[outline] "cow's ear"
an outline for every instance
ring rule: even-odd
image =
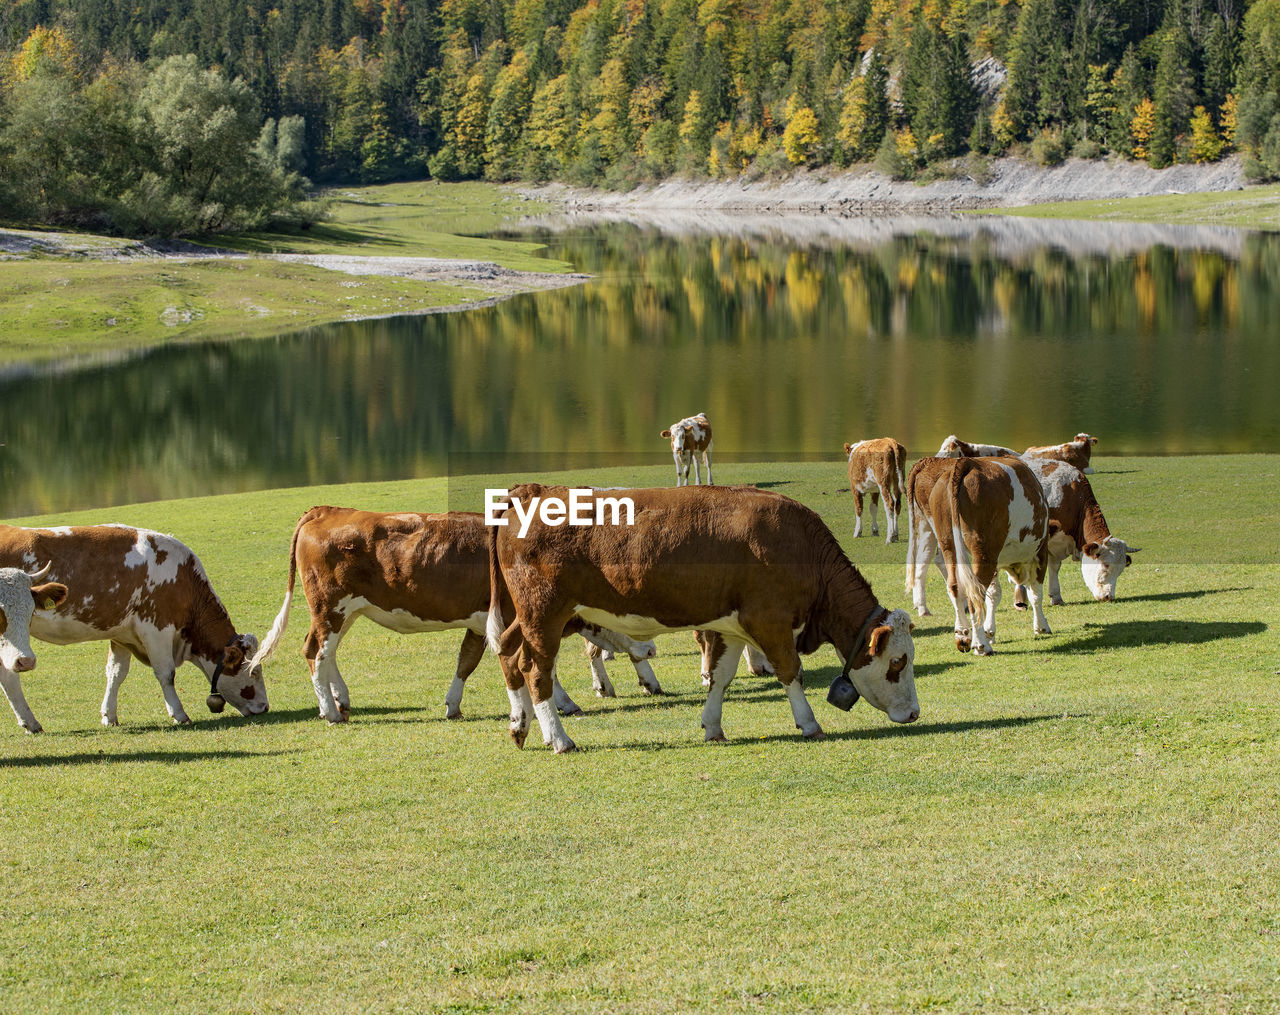
[[[1048,523],[1048,533],[1050,537],[1060,534],[1062,531],[1062,525],[1057,521],[1051,519]]]
[[[885,648],[892,633],[892,627],[886,626],[876,627],[872,632],[868,640],[868,648],[872,657],[879,655]]]
[[[245,653],[243,648],[238,641],[226,648],[223,659],[223,668],[225,672],[232,674],[239,670],[245,659]]]
[[[672,435],[670,430],[666,429],[660,433],[660,437],[666,439],[670,439]]]
[[[844,451],[847,456],[851,453],[853,445],[849,443],[844,443]]]
[[[1084,555],[1096,558],[1100,557],[1101,547],[1099,543],[1091,541],[1084,546],[1082,551]]]
[[[1132,557],[1127,554],[1125,559],[1126,563],[1126,567],[1131,566],[1132,564]]]
[[[53,582],[32,586],[31,593],[37,608],[47,610],[55,609],[64,603],[68,595],[68,588],[64,584]]]
[[[1098,438],[1094,437],[1090,437],[1089,440],[1091,445],[1096,445],[1098,442]]]

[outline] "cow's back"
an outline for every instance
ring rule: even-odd
[[[63,608],[55,614],[33,618],[32,633],[43,640],[67,642],[119,635],[124,642],[133,644],[125,635],[140,623],[159,629],[171,627],[180,632],[189,626],[193,615],[211,610],[226,615],[196,555],[184,544],[172,536],[148,530],[116,525],[41,528],[0,527],[0,565],[17,566],[51,563],[49,578],[67,584],[71,592]]]
[[[848,465],[848,474],[851,487],[859,493],[873,483],[888,490],[897,488],[902,468],[905,462],[905,448],[893,438],[866,439],[850,447]]]
[[[633,525],[549,526],[535,520],[522,540],[515,531],[514,512],[507,512],[508,524],[498,530],[497,552],[504,573],[515,569],[546,594],[571,605],[582,603],[621,614],[649,610],[648,615],[663,621],[664,611],[685,615],[689,602],[696,602],[705,620],[722,617],[738,609],[743,598],[775,596],[813,602],[815,578],[814,554],[842,552],[816,513],[788,497],[752,487],[704,487],[598,491],[594,497],[631,498],[636,512]],[[509,491],[527,506],[532,496],[568,498],[568,489],[530,484]],[[688,626],[682,618],[673,627]]]
[[[486,535],[481,514],[460,512],[437,514],[403,512],[384,513],[329,506],[315,507],[299,522],[296,547],[297,563],[310,601],[338,602],[343,596],[367,599],[371,605],[388,612],[401,610],[426,620],[454,620],[487,610],[489,596]]]

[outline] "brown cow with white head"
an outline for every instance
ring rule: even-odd
[[[1077,469],[1056,459],[1023,459],[1039,480],[1044,491],[1051,525],[1047,588],[1051,605],[1064,605],[1058,577],[1061,564],[1068,556],[1080,560],[1084,582],[1095,600],[1107,602],[1115,599],[1117,580],[1140,548],[1130,547],[1120,538],[1112,535],[1089,480]],[[1014,602],[1021,607],[1025,594],[1019,585]]]
[[[1097,443],[1098,439],[1085,433],[1078,433],[1074,440],[1060,445],[1029,447],[1022,454],[1023,460],[1040,459],[1048,459],[1060,461],[1086,474],[1092,474],[1094,471],[1090,465],[1092,447]]]
[[[103,725],[118,725],[117,694],[134,656],[151,666],[160,685],[170,718],[181,725],[190,722],[174,687],[176,671],[186,661],[198,666],[210,683],[209,710],[220,713],[228,701],[246,717],[268,711],[267,694],[261,671],[248,662],[259,646],[253,634],[238,634],[197,556],[175,537],[118,524],[47,529],[0,526],[0,564],[29,567],[40,561],[50,562],[50,576],[73,590],[57,614],[38,610],[31,620],[31,636],[57,645],[108,639],[107,685],[101,708]]]
[[[706,485],[713,485],[709,455],[712,448],[712,430],[707,416],[704,412],[681,420],[661,432],[660,437],[670,440],[672,452],[677,471],[677,487],[688,485],[689,467],[692,462],[695,478],[695,485],[701,484],[701,477],[698,466],[699,455],[706,472]]]
[[[30,644],[30,623],[37,610],[49,611],[55,609],[65,601],[68,593],[66,586],[55,582],[37,583],[51,568],[47,565],[33,575],[19,568],[0,567],[0,685],[15,714],[19,726],[29,733],[39,733],[43,729],[30,710],[22,690],[19,674],[36,668],[36,659]]]
[[[508,507],[489,530],[491,601],[486,635],[500,659],[511,703],[511,737],[521,747],[536,715],[545,741],[559,753],[574,749],[553,705],[551,679],[564,627],[574,617],[643,639],[665,631],[716,630],[726,643],[701,715],[706,740],[722,740],[721,707],[743,646],[750,644],[763,652],[786,690],[795,724],[807,738],[823,735],[800,682],[800,655],[831,642],[844,662],[844,671],[831,688],[829,700],[849,708],[860,694],[898,723],[914,722],[920,714],[914,683],[912,624],[904,611],[884,608],[816,513],[788,497],[750,487],[693,487],[609,492],[525,484],[508,491]],[[567,504],[572,515],[580,496],[595,524],[562,524]]]
[[[898,517],[901,507],[901,493],[905,486],[905,448],[893,438],[881,438],[860,441],[853,444],[846,443],[844,447],[848,460],[848,476],[854,500],[856,518],[854,538],[862,535],[863,493],[870,490],[872,535],[878,535],[877,518],[878,500],[883,497],[887,520],[887,543],[898,541]]]
[[[465,629],[452,684],[446,696],[446,718],[460,718],[465,682],[483,657],[485,624],[489,605],[488,550],[482,514],[463,512],[440,514],[370,512],[341,507],[319,506],[307,510],[297,523],[291,543],[288,583],[283,605],[254,662],[261,665],[274,653],[286,629],[297,577],[300,573],[310,613],[310,628],[302,650],[309,666],[321,717],[332,723],[349,721],[350,693],[339,671],[335,653],[351,625],[361,616],[400,634]],[[649,695],[663,692],[647,660],[657,654],[652,642],[641,642],[577,622],[573,626],[597,651],[587,651],[598,696],[616,696],[600,658],[600,649],[629,655],[643,691]],[[555,705],[567,715],[582,712],[555,679]]]

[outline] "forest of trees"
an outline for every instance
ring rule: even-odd
[[[375,181],[414,177],[559,180],[618,188],[680,172],[714,177],[870,161],[898,178],[945,171],[950,159],[1020,151],[1042,163],[1114,153],[1163,166],[1176,161],[1212,161],[1238,149],[1254,179],[1280,178],[1280,0],[585,0],[88,0],[0,0],[0,217],[169,234],[308,220],[308,182]]]

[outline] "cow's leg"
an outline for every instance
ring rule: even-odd
[[[511,675],[508,679],[508,689],[512,699],[512,736],[520,746],[527,732],[528,717],[530,713],[537,719],[543,735],[543,740],[559,754],[574,750],[576,746],[564,730],[558,714],[554,694],[555,664],[564,623],[563,619],[552,636],[535,632],[531,638],[527,628],[515,655],[512,659]],[[523,676],[523,687],[513,687],[515,676]],[[504,664],[504,677],[508,667]]]
[[[171,661],[167,661],[152,655],[152,666],[164,696],[167,711],[173,721],[181,725],[189,724],[191,720],[185,711],[175,689],[176,668]]]
[[[617,694],[608,674],[603,657],[603,650],[598,646],[584,640],[585,652],[592,675],[592,685],[597,697],[617,698]]]
[[[863,522],[863,494],[860,488],[854,487],[852,492],[854,501],[855,511],[855,521],[854,538],[860,538],[862,534]]]
[[[774,669],[765,654],[752,646],[748,645],[744,648],[743,657],[747,666],[748,672],[754,676],[776,676]]]
[[[1044,562],[1036,563],[1034,562],[1025,566],[1023,580],[1027,586],[1033,618],[1033,634],[1052,634],[1050,627],[1043,611],[1043,581],[1045,570]]]
[[[552,697],[556,708],[561,715],[568,716],[582,715],[582,710],[571,698],[558,680],[557,667],[553,667],[551,675]]]
[[[726,741],[721,723],[724,695],[736,672],[739,657],[745,645],[744,641],[721,635],[720,642],[722,650],[710,670],[708,696],[702,712],[701,721],[706,741]]]
[[[660,695],[664,693],[650,663],[645,659],[636,660],[632,660],[641,691],[649,695]]]
[[[341,632],[328,630],[325,626],[314,623],[304,643],[304,653],[309,667],[321,717],[332,724],[348,721],[349,716],[342,713],[332,693],[331,671],[336,672],[335,653],[342,636]]]
[[[107,726],[118,726],[117,702],[119,689],[128,673],[132,656],[130,650],[115,642],[110,642],[105,672],[106,678],[106,687],[100,711],[102,725]]]
[[[673,456],[675,461],[677,473],[677,487],[687,485],[688,469],[684,456],[680,451],[674,451]]]
[[[706,481],[707,485],[713,485],[712,473],[709,459],[710,449],[709,447],[707,450],[702,453],[703,464],[705,469],[707,478]]]
[[[887,533],[886,544],[899,541],[898,518],[900,511],[900,496],[895,489],[886,490],[882,489],[882,497],[885,508],[887,524]]]
[[[701,682],[703,687],[709,689],[712,685],[712,676],[725,651],[723,636],[714,631],[705,631],[695,630],[694,634],[701,651]]]
[[[992,586],[995,586],[995,603],[999,601],[1000,591],[995,567],[984,564],[980,566],[977,554],[970,554],[970,565],[974,571],[975,582],[969,593],[966,594],[970,623],[970,632],[973,644],[972,651],[978,655],[990,655],[994,653],[991,641],[994,629],[994,606],[990,606],[989,620],[991,625],[991,633],[987,628],[987,609],[992,600]],[[964,552],[963,548],[957,547],[957,553]]]
[[[932,615],[926,603],[926,587],[928,571],[938,553],[939,545],[931,524],[923,517],[924,511],[917,512],[915,537],[913,541],[915,553],[913,562],[912,591],[913,604],[919,616],[923,617]],[[943,572],[945,578],[947,573],[944,567]]]
[[[692,463],[694,472],[694,485],[702,485],[701,472],[698,453],[696,451],[690,453],[689,457]]]
[[[878,487],[874,487],[870,492],[871,533],[875,536],[879,536],[878,523],[878,516],[880,497],[880,491]]]
[[[1048,560],[1046,569],[1048,597],[1051,605],[1060,606],[1065,605],[1060,586],[1059,573],[1062,562],[1062,558],[1050,556]]]
[[[987,588],[985,602],[984,633],[989,640],[994,641],[995,637],[995,613],[1002,597],[1002,591],[998,576]]]
[[[22,690],[19,675],[5,667],[0,666],[0,686],[13,710],[19,726],[29,733],[42,733],[42,726],[35,718],[29,707]]]
[[[459,650],[455,675],[446,696],[446,719],[462,718],[461,703],[467,678],[471,675],[483,656],[486,645],[484,636],[468,629],[465,634]]]

